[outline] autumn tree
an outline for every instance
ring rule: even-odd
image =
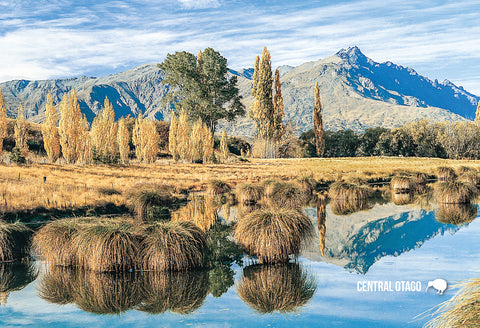
[[[179,157],[178,150],[178,142],[177,138],[178,132],[178,122],[176,114],[172,111],[170,117],[169,139],[169,150],[172,156],[175,161],[178,161]]]
[[[43,138],[44,146],[47,156],[52,163],[56,162],[60,155],[60,143],[59,134],[57,126],[58,116],[57,111],[53,103],[53,97],[49,92],[46,99],[45,121],[41,127]]]
[[[324,135],[323,126],[322,111],[320,95],[320,91],[318,83],[316,81],[314,91],[314,107],[313,114],[314,128],[316,147],[316,152],[318,157],[323,157],[324,153],[324,147],[325,143],[323,133]]]
[[[104,103],[104,107],[101,113],[96,116],[92,122],[91,133],[92,148],[95,155],[95,160],[99,160],[100,162],[109,163],[115,162],[117,157],[117,134],[118,126],[115,120],[115,113],[113,109],[113,106],[106,96]]]
[[[228,159],[229,153],[228,145],[227,140],[227,134],[225,130],[226,129],[223,129],[221,137],[220,146],[220,152],[223,163],[224,162]]]
[[[275,80],[274,84],[275,88],[275,92],[273,100],[274,109],[273,118],[273,138],[276,144],[281,140],[285,132],[285,128],[283,123],[284,111],[284,107],[282,94],[281,89],[280,74],[278,68],[275,71]]]
[[[2,92],[0,91],[0,156],[3,150],[3,140],[6,138],[7,134],[7,125],[6,106],[6,102]]]
[[[204,124],[203,125],[202,131],[203,149],[203,163],[205,163],[212,162],[214,154],[214,139],[212,134],[208,126]]]
[[[173,54],[168,54],[166,58],[159,66],[166,74],[163,83],[171,85],[163,103],[172,103],[178,113],[182,109],[187,112],[189,119],[194,122],[201,118],[213,134],[218,121],[222,119],[233,121],[238,115],[244,115],[245,111],[237,85],[237,77],[228,75],[227,60],[217,51],[211,48],[206,48],[203,52],[199,52],[198,57],[188,52],[177,52]]]
[[[79,130],[80,140],[78,152],[78,162],[85,164],[89,164],[93,162],[93,151],[92,144],[93,144],[90,131],[89,130],[89,124],[84,114],[80,121],[80,128]]]
[[[132,141],[135,146],[136,156],[139,161],[144,161],[148,163],[152,163],[156,160],[159,150],[159,136],[154,121],[150,120],[144,119],[142,114],[140,114],[137,120],[136,120],[132,135]]]
[[[24,109],[22,105],[20,105],[15,122],[14,131],[15,143],[15,147],[21,156],[25,157],[28,153],[27,134],[27,123],[24,112]]]
[[[180,160],[189,160],[191,157],[189,153],[191,151],[190,140],[190,127],[188,121],[188,115],[186,110],[182,109],[179,114],[177,134],[177,148]]]
[[[204,142],[203,139],[204,138],[203,134],[204,124],[200,118],[192,125],[190,136],[190,160],[193,162],[198,162],[203,161]]]
[[[80,109],[77,97],[76,92],[73,88],[69,95],[65,94],[59,106],[60,116],[58,131],[59,131],[60,141],[63,156],[67,163],[75,163],[79,158],[82,152],[86,148],[84,143],[89,141],[87,137],[85,140],[85,131],[86,127],[84,123],[86,120]]]
[[[480,123],[480,100],[477,105],[477,107],[475,117],[475,121],[476,123]]]
[[[128,158],[130,151],[130,136],[128,128],[126,122],[126,120],[123,116],[118,122],[117,141],[120,158],[121,163],[126,164],[128,163]]]

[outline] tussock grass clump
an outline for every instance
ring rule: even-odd
[[[185,271],[203,267],[205,263],[205,259],[207,246],[204,232],[191,222],[158,222],[147,226],[144,232],[144,239],[141,244],[141,255],[140,253],[141,268],[145,270],[160,271]]]
[[[340,200],[338,199],[351,200],[366,200],[368,197],[371,191],[369,187],[353,183],[346,182],[342,181],[337,181],[339,182],[335,182],[330,186],[328,194],[331,199]]]
[[[208,277],[208,272],[204,270],[199,271],[183,272],[145,272],[143,277],[142,296],[142,301],[135,309],[152,314],[160,314],[169,311],[180,314],[189,314],[201,307],[208,293],[209,286]]]
[[[461,182],[457,181],[444,181],[436,184],[436,198],[439,203],[447,203],[454,204],[465,203],[469,203],[471,199],[475,196],[476,192],[476,188],[470,183]]]
[[[428,182],[428,178],[429,178],[428,174],[420,172],[416,172],[412,174],[412,178],[413,178],[417,185],[424,185]]]
[[[61,219],[49,223],[45,225],[34,234],[33,239],[33,246],[36,252],[43,256],[51,265],[64,266],[72,266],[76,264],[75,249],[72,244],[72,241],[80,226],[86,222],[84,219]]]
[[[478,301],[480,298],[480,278],[466,280],[458,284],[453,286],[453,288],[459,288],[458,292],[449,300],[443,302],[435,312],[436,317],[428,322],[424,327],[427,328],[452,328],[475,327],[480,327],[480,302]]]
[[[404,176],[396,176],[392,178],[391,183],[391,187],[393,192],[396,193],[408,193],[413,191],[416,189],[417,185],[416,179],[414,177]]]
[[[227,193],[231,191],[231,187],[228,184],[221,180],[217,179],[212,179],[208,181],[206,193],[211,196],[215,196]]]
[[[237,286],[237,291],[240,298],[249,306],[261,314],[270,313],[277,311],[281,313],[287,313],[294,312],[309,302],[316,290],[316,282],[313,276],[304,271],[297,263],[287,263],[280,265],[255,265],[249,266],[243,269],[243,276]]]
[[[269,195],[265,197],[265,201],[270,207],[275,207],[300,208],[306,203],[307,196],[297,183],[287,182],[279,182],[268,185],[265,190],[269,190],[265,194]]]
[[[456,171],[458,175],[460,175],[471,172],[475,172],[477,171],[476,169],[471,167],[465,166],[461,165],[463,166],[459,166]]]
[[[8,262],[18,260],[28,256],[29,242],[29,237],[31,230],[22,223],[18,222],[14,223],[8,223],[0,219],[0,262]]]
[[[263,187],[264,197],[267,198],[271,197],[272,195],[273,190],[277,187],[274,187],[279,184],[283,183],[283,181],[275,178],[270,178],[266,179],[261,182],[261,186]]]
[[[333,214],[338,215],[346,215],[354,213],[360,211],[370,209],[371,207],[367,199],[332,199],[330,202],[330,207]]]
[[[302,175],[296,179],[296,183],[300,186],[300,190],[306,195],[308,196],[312,196],[313,192],[316,188],[317,184],[317,182],[313,177],[312,175]]]
[[[248,183],[241,183],[236,189],[236,194],[238,202],[244,204],[248,205],[249,204],[255,204],[261,200],[263,194],[264,188],[260,185]]]
[[[411,193],[397,193],[393,192],[391,197],[392,201],[395,205],[404,205],[411,204],[414,200],[414,194],[410,192]]]
[[[477,216],[477,207],[470,203],[464,204],[445,204],[439,203],[439,208],[437,212],[436,210],[435,216],[438,222],[457,225],[466,224],[472,222]]]
[[[32,262],[26,261],[28,262],[6,263],[0,263],[0,305],[6,305],[8,296],[12,291],[18,291],[22,289],[32,282],[37,278],[38,271]]]
[[[459,174],[458,181],[463,182],[469,183],[476,187],[476,188],[480,187],[480,173],[476,171],[468,171],[464,173],[460,175]]]
[[[72,247],[75,251],[77,263],[80,267],[98,272],[125,271],[137,268],[137,254],[139,251],[140,237],[134,221],[123,218],[102,221],[90,224],[79,230],[75,235],[72,241]]]
[[[438,167],[436,171],[437,175],[437,179],[440,181],[452,181],[456,179],[457,177],[457,175],[453,169],[454,168],[448,167]]]
[[[136,215],[139,220],[154,220],[159,218],[154,217],[150,217],[148,210],[153,207],[167,207],[179,201],[183,196],[176,194],[174,188],[166,185],[148,184],[141,183],[134,186],[127,194],[127,205]]]
[[[235,238],[239,244],[241,244],[248,254],[257,257],[261,263],[289,262],[289,255],[298,255],[302,245],[306,238],[312,236],[313,230],[313,225],[309,218],[299,210],[281,208],[277,209],[269,208],[264,208],[251,213],[240,220],[235,227]]]

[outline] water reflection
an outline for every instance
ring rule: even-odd
[[[326,201],[325,196],[321,195],[318,196],[317,205],[317,219],[319,235],[321,256],[325,256],[325,247],[326,225]]]
[[[396,205],[402,205],[411,204],[414,200],[414,194],[410,192],[408,193],[392,193],[392,198],[391,196],[392,202]]]
[[[0,305],[6,306],[9,294],[14,291],[18,291],[22,289],[32,282],[37,278],[38,271],[32,262],[20,262],[16,263],[0,263]]]
[[[360,211],[372,208],[367,199],[361,198],[355,199],[332,199],[330,203],[331,209],[334,214],[339,215],[346,215]]]
[[[439,203],[439,209],[435,212],[437,220],[442,223],[445,223],[457,225],[466,224],[472,222],[477,216],[477,207],[471,203],[463,204],[447,204]]]
[[[141,311],[156,314],[168,311],[184,314],[193,312],[203,304],[209,288],[208,271],[174,272],[99,273],[84,270],[51,266],[39,281],[38,292],[40,297],[49,302],[63,305],[71,303],[75,304],[84,311],[96,314],[120,314],[134,308]]]
[[[287,313],[296,311],[301,307],[307,304],[314,294],[317,286],[315,278],[306,270],[297,263],[284,263],[286,264],[268,265],[252,265],[244,268],[242,277],[237,286],[237,291],[239,296],[245,303],[258,312],[263,314],[277,311],[283,313]]]

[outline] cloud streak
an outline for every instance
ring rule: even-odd
[[[411,0],[384,2],[365,0],[326,4],[314,1],[301,3],[278,1],[274,4],[262,1],[173,0],[160,3],[152,0],[118,1],[87,1],[85,5],[69,1],[39,1],[34,3],[21,1],[14,6],[9,3],[0,3],[1,14],[0,48],[5,50],[0,53],[0,81],[18,78],[40,79],[72,76],[82,74],[97,76],[151,62],[161,62],[167,53],[182,50],[195,52],[209,46],[216,48],[228,59],[231,67],[236,69],[252,66],[255,57],[265,44],[271,51],[274,65],[296,65],[330,56],[340,49],[357,44],[366,55],[377,61],[390,61],[413,68],[432,79],[449,79],[468,88],[476,94],[480,94],[480,78],[470,73],[480,71],[480,5],[477,1],[445,2],[441,5]]]

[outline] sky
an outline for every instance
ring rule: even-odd
[[[260,54],[263,46],[267,46],[271,53],[273,66],[288,65],[294,66],[331,56],[344,47],[358,46],[365,55],[378,62],[390,61],[400,65],[414,68],[417,72],[433,80],[449,80],[475,94],[480,96],[480,0],[453,1],[447,0],[394,0],[384,1],[362,0],[339,1],[231,0],[119,0],[113,1],[91,0],[80,1],[64,0],[0,0],[0,82],[16,79],[42,79],[75,77],[80,75],[99,76],[116,73],[144,64],[162,62],[166,54],[184,50],[194,53],[211,46],[228,59],[229,68],[238,69],[252,67],[256,55]]]

